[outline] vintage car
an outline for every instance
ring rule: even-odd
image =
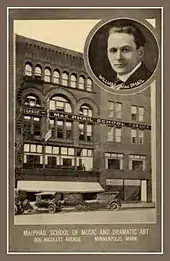
[[[69,207],[73,206],[77,212],[78,211],[86,210],[105,209],[118,210],[121,206],[121,202],[120,193],[118,192],[101,192],[99,193],[68,193],[62,198],[64,199],[62,202],[62,207]]]
[[[105,209],[118,210],[121,206],[121,202],[120,193],[118,192],[104,192],[102,193],[98,193],[91,198],[92,199],[85,200],[85,205],[87,209]]]
[[[35,207],[38,209],[36,210],[41,209],[48,210],[49,213],[53,213],[61,211],[62,201],[62,193],[54,192],[43,192],[39,193],[36,193],[35,197],[36,195]]]

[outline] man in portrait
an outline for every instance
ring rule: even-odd
[[[143,62],[145,43],[145,38],[141,30],[132,23],[120,20],[120,22],[118,19],[110,29],[108,38],[107,43],[107,54],[109,62],[112,68],[116,74],[116,80],[113,80],[112,86],[116,89],[128,89],[136,87],[147,81],[150,77],[152,73],[146,66]]]

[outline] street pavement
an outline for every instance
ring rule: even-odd
[[[61,212],[53,214],[45,213],[28,214],[24,213],[23,215],[16,215],[14,218],[14,225],[29,225],[52,224],[122,224],[129,223],[127,224],[144,223],[156,223],[156,208],[135,208],[133,209],[121,209],[117,211],[103,210],[92,211],[82,212],[76,212],[71,209],[69,210],[62,210]]]

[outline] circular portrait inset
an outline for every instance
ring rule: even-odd
[[[105,22],[101,25],[93,28],[86,40],[84,54],[85,66],[92,79],[100,86],[108,90],[120,93],[138,92],[153,75],[155,73],[159,58],[159,49],[157,40],[152,31],[147,26],[140,22],[129,18],[120,18]]]

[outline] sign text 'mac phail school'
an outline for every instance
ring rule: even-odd
[[[151,130],[151,126],[146,124],[140,124],[122,121],[106,119],[96,118],[89,117],[78,115],[74,115],[66,113],[61,113],[53,111],[50,111],[49,113],[49,117],[52,118],[56,118],[54,117],[61,119],[76,120],[86,122],[99,124],[103,124],[112,125],[118,127],[128,127],[138,129],[136,128],[142,129]],[[25,108],[20,108],[20,112],[22,112],[25,114],[32,115],[47,116],[47,112],[46,110]]]

